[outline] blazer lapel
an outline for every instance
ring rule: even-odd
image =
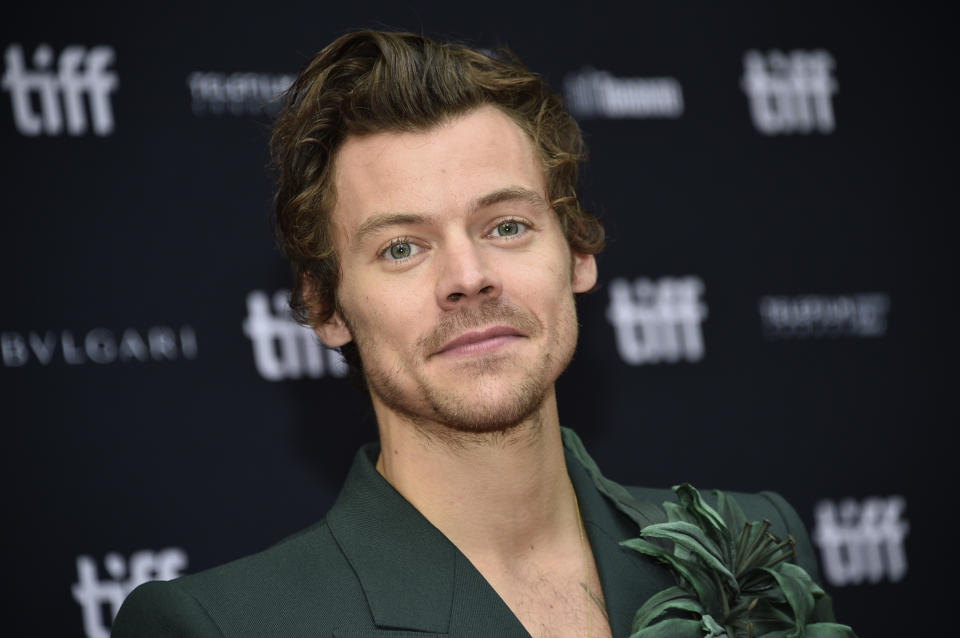
[[[388,633],[376,632],[370,635],[401,635],[403,630],[454,636],[479,636],[527,637],[525,630],[498,595],[460,551],[389,484],[374,468],[380,446],[374,444],[363,447],[358,453],[337,502],[325,518],[333,536],[355,572],[366,595],[374,625]],[[355,632],[349,635],[367,635]]]
[[[639,526],[627,516],[616,509],[595,487],[592,479],[582,465],[567,452],[568,470],[576,492],[601,581],[613,638],[626,638],[629,634],[635,612],[650,596],[676,583],[669,571],[659,564],[645,556],[620,546],[619,542],[639,536]]]

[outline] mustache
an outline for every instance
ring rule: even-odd
[[[532,314],[499,300],[484,304],[475,309],[463,308],[451,314],[444,315],[436,327],[418,340],[418,347],[427,357],[443,349],[445,344],[467,331],[492,325],[505,325],[516,330],[527,337],[539,333],[541,327],[539,322]]]

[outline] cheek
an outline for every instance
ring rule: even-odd
[[[575,324],[574,296],[571,286],[571,271],[569,262],[563,257],[554,259],[542,258],[524,265],[524,267],[515,269],[511,279],[513,286],[508,282],[505,287],[508,297],[513,297],[521,305],[534,312],[543,328],[554,333],[554,339],[562,341],[564,336],[569,332],[571,323]]]
[[[566,299],[572,295],[572,265],[565,253],[553,253],[549,258],[545,258],[533,264],[526,270],[533,281],[531,285],[534,292],[543,295],[547,295],[552,302],[558,305],[565,303]]]
[[[374,289],[366,288],[362,294],[343,294],[340,301],[344,312],[348,313],[357,341],[379,351],[404,349],[404,345],[416,337],[417,302],[396,285]],[[357,288],[348,288],[349,292]]]

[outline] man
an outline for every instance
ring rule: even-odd
[[[594,255],[603,245],[603,231],[596,219],[580,208],[575,189],[581,143],[578,127],[541,80],[514,62],[503,62],[462,47],[407,34],[364,32],[344,36],[317,54],[292,87],[271,143],[280,172],[277,206],[278,235],[295,272],[294,308],[328,346],[340,348],[371,394],[381,442],[360,451],[337,503],[320,524],[260,554],[170,583],[149,583],[133,593],[117,617],[113,636],[627,636],[634,611],[650,596],[674,583],[667,569],[618,544],[637,535],[637,527],[598,492],[594,477],[571,454],[576,436],[561,432],[554,383],[573,355],[577,334],[574,294],[589,291],[598,279]],[[805,536],[797,517],[782,500],[770,495],[743,498],[748,513],[773,519],[777,533]],[[807,542],[799,543],[806,569],[816,570]],[[649,490],[635,493],[662,502],[669,493]]]

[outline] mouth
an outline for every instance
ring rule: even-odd
[[[450,356],[480,354],[496,350],[516,340],[525,337],[522,333],[516,329],[508,326],[495,326],[483,330],[468,332],[446,343],[431,356],[443,355]]]

